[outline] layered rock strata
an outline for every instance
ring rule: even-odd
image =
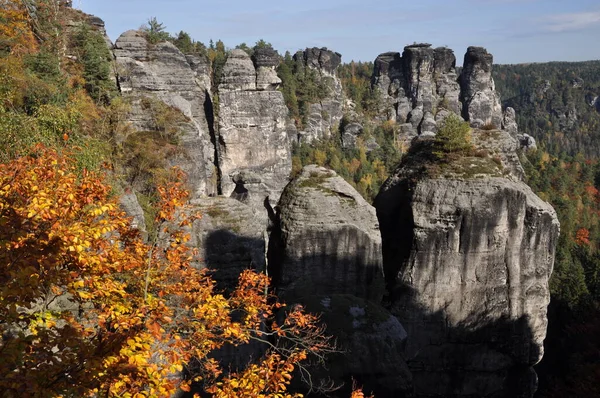
[[[171,165],[180,167],[187,175],[193,197],[218,193],[217,174],[215,167],[214,147],[211,141],[212,124],[207,118],[207,109],[212,111],[212,101],[210,95],[210,67],[207,59],[194,56],[186,56],[171,43],[165,42],[154,44],[149,43],[143,33],[138,31],[129,31],[122,34],[115,43],[114,52],[117,68],[119,87],[123,95],[131,100],[132,108],[128,119],[135,131],[153,131],[156,127],[156,115],[144,105],[145,99],[158,99],[171,108],[181,113],[186,121],[178,126],[180,133],[178,139],[183,150],[168,160]]]
[[[263,203],[267,197],[275,204],[287,182],[291,169],[290,146],[288,136],[291,123],[282,93],[275,89],[280,82],[279,78],[268,71],[274,69],[274,57],[257,57],[254,64],[249,55],[240,49],[231,52],[224,66],[222,80],[219,91],[218,163],[221,175],[221,187],[223,195],[233,197],[250,204],[254,208],[266,214]]]

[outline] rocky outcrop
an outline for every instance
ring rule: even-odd
[[[376,58],[372,83],[379,91],[383,97],[384,107],[382,114],[387,118],[395,121],[401,125],[401,130],[408,139],[418,135],[433,135],[437,130],[437,123],[443,120],[444,110],[460,114],[462,105],[459,101],[459,86],[457,82],[456,66],[456,60],[452,50],[442,47],[433,49],[430,44],[415,44],[405,47],[403,54],[391,52],[382,54]]]
[[[382,98],[382,108],[378,113],[388,120],[394,120],[399,124],[403,139],[409,141],[416,136],[433,136],[437,132],[438,126],[451,112],[460,115],[474,127],[481,127],[485,125],[499,129],[503,124],[503,116],[500,102],[491,73],[493,57],[482,47],[469,47],[465,56],[462,72],[460,78],[456,71],[456,59],[452,50],[444,47],[432,48],[430,44],[414,44],[405,47],[402,55],[396,52],[383,53],[376,58],[371,85],[378,90]]]
[[[511,107],[507,107],[504,112],[503,117],[502,125],[502,129],[506,131],[513,137],[517,140],[519,148],[526,151],[538,149],[534,138],[527,134],[520,134],[518,130],[518,125],[516,121],[516,115],[515,110]]]
[[[222,82],[218,89],[219,97],[219,124],[217,145],[218,163],[221,175],[221,187],[223,195],[236,198],[249,204],[265,216],[264,201],[268,196],[275,204],[287,182],[291,169],[290,146],[288,136],[291,123],[288,116],[288,111],[281,92],[276,90],[277,83],[273,80],[262,80],[257,88],[257,81],[261,68],[273,68],[272,57],[257,56],[254,64],[248,54],[241,50],[232,50],[224,66]],[[254,67],[258,64],[259,74]]]
[[[408,332],[406,352],[417,396],[426,397],[469,397],[478,396],[501,397],[532,397],[536,387],[536,378],[532,368],[541,358],[547,323],[546,312],[550,296],[548,283],[552,271],[559,227],[554,209],[534,194],[508,166],[516,161],[514,138],[504,131],[475,131],[476,141],[483,142],[486,135],[491,140],[504,142],[497,147],[506,152],[510,146],[515,155],[496,156],[506,170],[496,173],[492,163],[486,166],[474,157],[457,159],[435,174],[435,168],[424,174],[422,158],[413,153],[383,186],[376,200],[377,213],[381,227],[385,273],[391,310]]]
[[[185,121],[178,125],[180,132],[177,137],[183,150],[168,160],[171,165],[178,166],[188,175],[188,181],[193,197],[218,193],[217,177],[214,161],[214,147],[211,142],[212,121],[207,120],[207,109],[212,111],[212,101],[210,95],[210,83],[208,60],[193,56],[186,57],[173,44],[166,42],[154,44],[149,43],[141,31],[129,31],[122,34],[115,43],[114,51],[117,67],[119,86],[122,94],[130,100],[133,106],[128,119],[135,131],[151,131],[156,129],[156,116],[150,108],[144,105],[145,98],[157,99],[180,113]]]
[[[332,131],[339,123],[343,116],[343,111],[344,99],[343,88],[340,80],[336,75],[336,71],[341,62],[341,55],[326,48],[307,48],[306,50],[297,52],[294,56],[295,61],[312,71],[316,72],[317,83],[327,90],[318,102],[309,105],[308,119],[305,126],[304,130],[298,133],[301,141],[306,142],[311,142],[316,139],[325,138],[329,137]]]
[[[277,75],[276,68],[280,62],[280,58],[277,52],[271,48],[256,48],[253,54],[252,58],[256,71],[256,88],[259,90],[276,90],[281,85],[282,81]]]
[[[496,128],[500,128],[502,121],[502,111],[499,96],[495,90],[495,85],[492,75],[492,70],[493,56],[481,47],[469,47],[465,55],[460,81],[461,93],[460,97],[463,104],[463,115],[464,119],[470,121],[471,125],[475,127],[481,127],[485,125],[491,125]]]
[[[299,297],[317,294],[351,294],[358,297],[370,298],[376,301],[383,295],[383,282],[380,234],[374,208],[367,203],[350,185],[332,171],[314,165],[305,167],[299,176],[286,187],[279,203],[280,235],[278,244],[281,251],[278,259],[270,260],[270,266],[277,268],[272,272],[279,290],[285,297]]]

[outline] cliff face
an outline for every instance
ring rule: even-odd
[[[196,197],[217,193],[217,177],[215,168],[214,147],[211,142],[211,124],[207,119],[206,109],[212,108],[212,101],[209,94],[210,88],[210,68],[207,60],[192,56],[185,56],[173,44],[164,42],[155,44],[149,43],[141,32],[129,31],[121,35],[115,43],[114,48],[120,90],[123,95],[131,100],[132,108],[129,117],[132,127],[138,131],[151,131],[155,129],[157,115],[143,103],[148,99],[158,99],[168,106],[179,111],[186,120],[179,124],[181,145],[183,151],[169,159],[169,163],[178,166],[188,174],[192,193]]]
[[[541,360],[547,323],[546,312],[550,297],[548,283],[552,270],[559,231],[559,225],[553,207],[539,199],[513,172],[503,176],[488,172],[483,175],[468,177],[462,175],[426,176],[417,174],[417,165],[406,161],[384,185],[375,202],[382,232],[384,267],[390,298],[390,309],[408,330],[407,354],[417,396],[457,396],[531,397],[535,391],[536,377],[531,367]],[[506,173],[507,166],[514,157],[505,155]],[[499,131],[495,133],[511,139],[506,132]],[[473,135],[485,135],[483,131],[475,131]]]
[[[222,81],[219,87],[219,124],[217,145],[218,161],[221,174],[221,186],[223,195],[234,197],[247,202],[256,208],[264,211],[263,202],[268,196],[275,204],[288,180],[291,169],[290,145],[288,139],[288,130],[291,124],[282,93],[275,89],[280,81],[274,73],[274,66],[267,57],[256,58],[257,68],[249,56],[242,50],[232,50],[224,66]]]
[[[342,84],[336,73],[337,68],[341,62],[341,54],[331,51],[326,48],[308,48],[303,51],[297,52],[294,56],[294,60],[299,61],[304,65],[304,67],[316,72],[318,80],[327,91],[320,101],[309,105],[309,116],[304,131],[299,132],[300,140],[304,142],[310,142],[316,139],[325,138],[329,137],[332,129],[340,122],[343,116],[344,97]]]

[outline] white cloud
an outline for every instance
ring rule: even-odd
[[[545,17],[541,20],[545,30],[553,32],[563,32],[583,29],[596,24],[600,24],[600,11],[588,11],[590,12],[569,13],[556,15],[552,15]]]

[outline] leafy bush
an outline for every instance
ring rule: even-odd
[[[458,115],[450,114],[442,123],[435,137],[433,154],[440,159],[447,159],[453,155],[467,154],[473,147],[471,141],[471,129],[468,122],[463,121]]]

